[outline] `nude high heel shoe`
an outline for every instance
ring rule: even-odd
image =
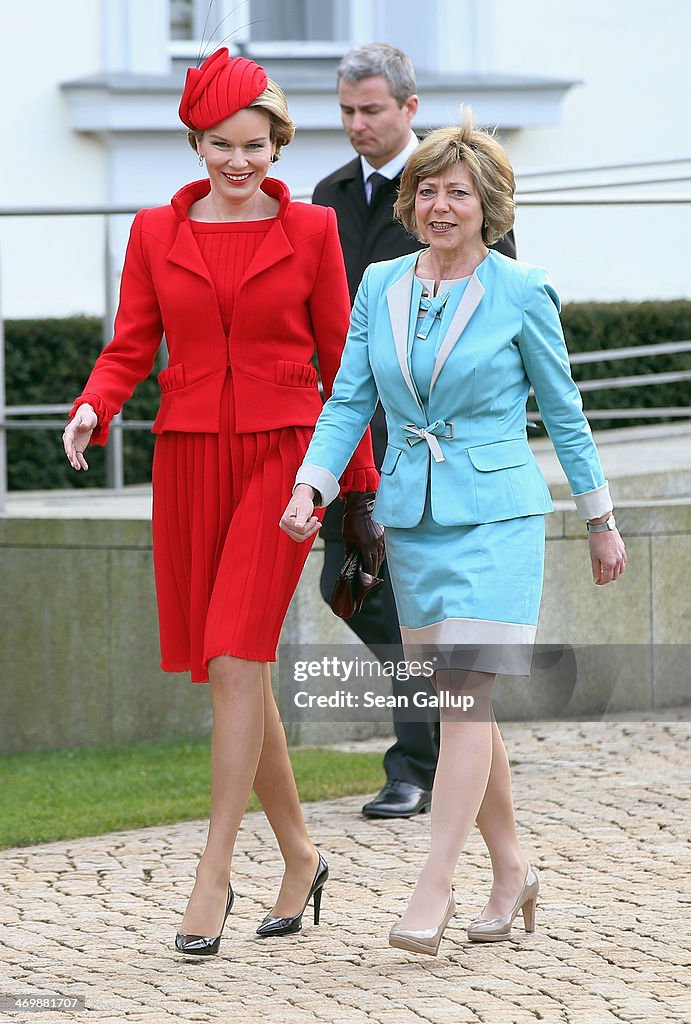
[[[510,939],[513,922],[519,911],[523,912],[525,932],[533,932],[535,928],[535,914],[536,900],[539,890],[539,878],[536,872],[528,865],[525,881],[514,906],[510,914],[489,920],[478,918],[469,925],[467,931],[468,938],[472,941],[481,942],[488,942],[501,941]]]
[[[406,930],[394,925],[389,934],[389,944],[393,947],[434,956],[437,955],[443,933],[449,921],[457,909],[452,891],[443,917],[437,928],[420,930]]]

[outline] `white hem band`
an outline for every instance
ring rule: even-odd
[[[306,463],[301,466],[297,472],[293,489],[299,484],[307,484],[319,491],[323,502],[316,507],[326,507],[340,494],[340,485],[338,479],[328,470],[316,465]]]
[[[603,485],[593,490],[578,494],[572,495],[579,516],[585,520],[596,518],[605,514],[613,510],[613,503],[610,494],[608,482],[606,481]]]

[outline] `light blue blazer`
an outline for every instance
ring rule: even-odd
[[[526,401],[532,384],[540,411],[583,518],[595,518],[612,509],[609,491],[569,364],[559,316],[559,299],[543,269],[509,259],[492,249],[470,279],[459,305],[446,327],[436,358],[426,412],[410,373],[409,328],[417,253],[369,266],[355,298],[347,341],[331,397],[324,407],[296,481],[313,485],[327,504],[339,494],[339,480],[375,409],[378,396],[386,415],[388,440],[374,512],[375,520],[388,527],[413,527],[421,521],[429,482],[432,518],[441,525],[473,525],[554,511],[549,491],[526,438]]]

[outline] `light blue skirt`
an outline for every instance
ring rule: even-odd
[[[429,498],[419,526],[406,529],[386,528],[385,535],[388,565],[395,596],[404,647],[408,660],[428,660],[431,656],[449,667],[504,674],[529,675],[540,606],[543,581],[545,538],[544,515],[538,515],[470,526],[440,526],[431,517]]]

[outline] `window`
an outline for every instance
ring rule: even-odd
[[[170,0],[170,37],[174,40],[181,40],[194,39],[197,34],[195,31],[195,5],[194,0]]]
[[[219,46],[230,35],[237,41],[268,42],[292,41],[299,42],[329,42],[349,38],[350,0],[243,0],[170,0],[170,36],[173,41],[202,40]]]
[[[338,38],[335,21],[337,4],[335,0],[284,0],[280,3],[275,0],[251,0],[251,24],[249,32],[251,41],[276,41],[280,40],[301,41],[326,41]]]

